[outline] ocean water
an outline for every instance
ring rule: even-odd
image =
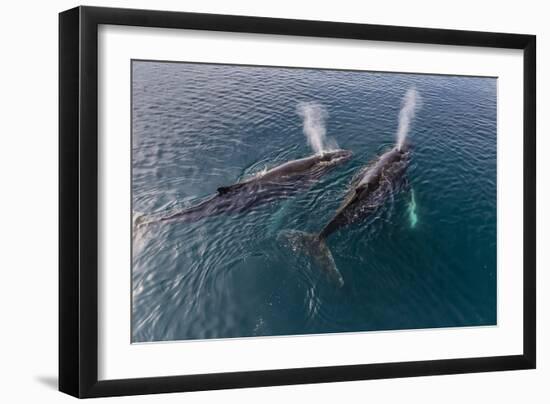
[[[132,282],[132,342],[353,332],[496,325],[496,78],[470,77],[136,61],[132,62],[132,200],[134,216]],[[421,99],[407,136],[413,149],[407,176],[409,186],[388,199],[374,216],[331,235],[327,242],[345,282],[341,289],[325,277],[308,256],[292,250],[281,236],[287,230],[318,232],[336,212],[355,173],[394,144],[403,96],[414,87]],[[192,221],[157,222],[153,219],[192,207],[215,194],[218,187],[229,185],[292,159],[306,157],[313,153],[303,131],[303,116],[296,112],[299,104],[315,102],[326,110],[324,128],[333,145],[354,152],[353,159],[333,169],[312,185],[244,211],[208,216]],[[136,226],[145,219],[149,224]]]

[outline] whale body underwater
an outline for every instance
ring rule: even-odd
[[[285,237],[295,249],[303,252],[312,257],[315,263],[333,280],[341,287],[344,285],[344,279],[337,267],[331,252],[327,244],[327,238],[332,234],[352,224],[365,220],[378,210],[388,199],[391,195],[400,190],[402,185],[406,183],[405,173],[410,163],[410,147],[407,143],[401,146],[395,146],[381,155],[372,162],[363,168],[355,175],[345,196],[340,206],[329,222],[316,235],[296,230],[288,230],[281,232],[280,236]]]
[[[231,185],[218,188],[216,193],[196,205],[161,217],[155,220],[138,220],[138,225],[156,222],[183,221],[193,221],[224,213],[243,213],[254,207],[291,196],[312,186],[335,167],[349,160],[353,156],[351,151],[338,149],[315,154],[307,157],[286,162],[273,168],[261,172],[247,179]]]

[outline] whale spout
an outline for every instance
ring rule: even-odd
[[[415,87],[413,87],[408,89],[402,101],[402,106],[399,114],[398,125],[398,129],[396,135],[396,146],[399,151],[406,151],[408,141],[407,139],[411,125],[416,113],[420,107],[421,103],[421,98]]]

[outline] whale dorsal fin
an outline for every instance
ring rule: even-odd
[[[240,188],[245,184],[241,183],[238,183],[236,184],[231,185],[227,186],[224,186],[217,188],[217,191],[219,195],[222,195]]]

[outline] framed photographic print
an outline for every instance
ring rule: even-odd
[[[525,35],[173,12],[80,7],[60,13],[59,91],[60,99],[60,256],[59,390],[78,397],[92,397],[416,376],[535,368],[535,316],[535,36]]]

